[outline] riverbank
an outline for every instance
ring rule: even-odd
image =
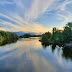
[[[55,45],[64,46],[64,44],[56,42],[51,42],[39,40],[40,42],[44,44]]]
[[[46,32],[43,34],[42,35],[41,40],[39,40],[43,43],[53,44],[56,45],[60,45],[65,48],[68,48],[66,47],[71,48],[72,48],[72,22],[69,22],[65,25],[67,26],[64,26],[63,30],[59,30],[59,29],[55,27],[52,29],[52,33],[50,32]]]
[[[63,43],[65,44],[56,42],[51,42],[39,40],[43,45],[58,45],[59,47],[68,48],[71,50],[72,50],[72,43]]]
[[[18,35],[14,34],[16,33],[10,32],[0,31],[0,46],[3,45],[15,42],[19,39]]]
[[[72,70],[72,63],[71,65],[72,61],[72,51],[68,49],[62,49],[62,47],[58,47],[58,46],[56,47],[51,45],[46,47],[41,44],[41,42],[37,41],[40,39],[34,38],[36,39],[30,38],[32,39],[28,38],[21,38],[23,39],[19,39],[16,43],[10,44],[8,44],[4,46],[0,46],[0,71],[3,72],[7,72],[5,71],[10,72],[19,72],[17,71],[22,72],[57,72],[55,71],[59,72],[62,71],[60,72],[64,72],[68,71],[66,72],[71,72]]]

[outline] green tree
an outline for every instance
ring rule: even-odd
[[[42,34],[42,41],[50,41],[51,35],[51,33],[49,32],[44,33],[46,34]]]
[[[10,32],[0,31],[0,45],[6,44],[9,43],[14,42],[18,40],[18,35],[17,35],[14,33]]]
[[[30,34],[26,34],[22,36],[25,38],[28,38],[32,36]]]
[[[70,22],[67,24],[66,25],[64,28],[63,35],[64,40],[62,40],[66,43],[71,42],[72,40],[72,21],[70,24]]]

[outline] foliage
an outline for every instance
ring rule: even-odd
[[[42,41],[54,42],[59,43],[67,43],[72,42],[72,22],[69,22],[69,24],[68,22],[64,28],[64,30],[59,30],[55,27],[53,28],[52,33],[52,35],[50,32],[46,32],[46,33],[42,35]]]
[[[18,36],[14,33],[10,32],[0,31],[0,45],[13,42],[17,40],[18,40]]]
[[[41,37],[41,35],[34,35],[26,34],[22,36],[20,36],[20,38],[24,38],[35,37]]]
[[[49,41],[51,37],[51,33],[49,32],[44,33],[46,34],[42,34],[42,41]]]

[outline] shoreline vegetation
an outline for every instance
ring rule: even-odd
[[[8,44],[14,43],[17,42],[17,41],[19,38],[23,38],[36,37],[41,37],[41,35],[37,35],[25,34],[22,36],[18,36],[16,33],[12,32],[8,32],[0,30],[0,46],[2,46]]]
[[[21,36],[20,37],[20,38],[24,38],[35,37],[41,37],[41,35],[33,35],[29,34],[25,34]]]
[[[0,31],[0,46],[12,43],[15,43],[18,39],[19,38],[18,35],[14,34],[16,33],[10,32]]]
[[[23,38],[36,37],[42,37],[40,38],[42,39],[38,40],[44,44],[52,45],[50,44],[54,45],[58,45],[62,47],[66,48],[70,47],[69,48],[72,48],[72,22],[68,22],[64,28],[64,30],[59,30],[59,29],[55,27],[52,29],[52,33],[49,32],[49,31],[41,35],[36,35],[26,34],[22,36],[19,36],[13,32],[10,32],[0,31],[0,46],[3,45],[10,43],[16,42],[19,38]],[[71,49],[71,50],[72,50],[72,49]]]
[[[38,40],[44,44],[50,44],[62,46],[62,47],[67,48],[72,48],[72,22],[68,22],[64,28],[64,30],[59,30],[58,28],[54,27],[52,31],[52,33],[48,32],[47,32],[43,34],[42,33],[41,40]],[[71,49],[71,50],[72,50],[72,49]]]

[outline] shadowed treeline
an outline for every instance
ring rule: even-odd
[[[60,30],[56,28],[53,28],[52,33],[48,32],[47,32],[43,34],[42,33],[42,37],[41,41],[44,42],[59,43],[63,43],[61,44],[70,43],[72,42],[72,22],[69,22],[69,24],[68,22],[64,28],[64,30]]]
[[[7,44],[9,44],[17,41],[18,39],[18,37],[15,33],[9,32],[0,31],[0,46]]]
[[[51,49],[52,47],[52,52],[54,52],[56,48],[56,46],[59,46],[61,48],[62,46],[62,57],[68,60],[68,59],[72,60],[72,22],[69,22],[69,24],[68,22],[64,28],[64,30],[60,30],[56,28],[53,28],[52,33],[48,32],[47,32],[43,34],[42,33],[42,37],[40,41],[42,42],[42,45],[44,49],[48,46],[51,45],[52,46]]]
[[[35,37],[41,37],[41,35],[36,35],[26,34],[22,36],[20,36],[20,38],[24,38]]]

